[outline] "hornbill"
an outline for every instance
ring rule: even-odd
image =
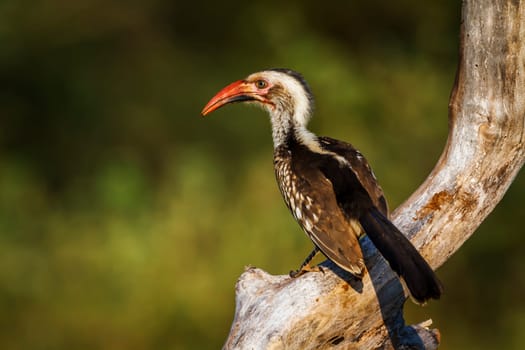
[[[300,74],[288,69],[270,69],[251,74],[247,78],[232,83],[221,90],[210,100],[200,114],[204,116],[227,104],[235,102],[249,102],[264,108],[270,116],[274,149],[274,168],[278,186],[290,211],[301,227],[314,243],[315,248],[298,270],[291,276],[296,276],[306,271],[308,264],[319,250],[338,266],[359,278],[363,276],[365,265],[359,239],[366,233],[372,242],[393,269],[405,282],[413,299],[420,304],[431,298],[438,299],[442,292],[442,285],[429,265],[410,242],[389,219],[387,204],[382,190],[366,159],[351,144],[331,138],[317,136],[307,129],[307,124],[312,116],[313,96],[308,84]]]

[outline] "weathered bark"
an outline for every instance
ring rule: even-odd
[[[525,161],[525,4],[519,1],[505,0],[467,0],[463,2],[459,67],[449,106],[449,137],[444,151],[438,163],[427,179],[413,195],[393,213],[393,221],[412,241],[434,268],[439,267],[467,240],[500,200]],[[294,280],[286,276],[272,276],[258,269],[250,268],[240,278],[236,287],[236,315],[224,349],[412,349],[436,349],[439,343],[439,333],[422,325],[405,326],[402,314],[406,294],[399,281],[366,237],[361,243],[369,271],[361,282],[328,262],[324,263],[326,273],[308,273]]]

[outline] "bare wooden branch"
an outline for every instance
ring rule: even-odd
[[[439,267],[466,241],[501,199],[525,161],[525,4],[520,1],[504,0],[464,0],[462,11],[460,59],[456,80],[449,104],[449,136],[444,152],[431,174],[407,201],[393,213],[393,222],[407,234],[434,268]],[[407,295],[399,281],[366,237],[362,243],[368,271],[361,282],[328,262],[323,263],[325,273],[309,273],[295,279],[284,276],[272,276],[259,269],[249,268],[241,276],[236,287],[236,315],[224,349],[437,349],[440,337],[438,331],[427,329],[428,323],[405,327],[402,310]]]

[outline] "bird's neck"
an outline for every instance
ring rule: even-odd
[[[306,125],[302,121],[305,119],[297,118],[281,113],[271,113],[272,135],[274,145],[274,149],[287,145],[292,140],[301,144],[313,150],[319,148],[318,139],[316,135],[307,129]]]

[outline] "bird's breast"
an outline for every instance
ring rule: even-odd
[[[302,190],[303,186],[301,177],[293,171],[291,164],[291,159],[287,157],[282,157],[276,154],[274,158],[274,163],[276,178],[280,191],[287,206],[296,220],[307,234],[311,235],[314,228],[319,221],[320,213],[312,197]]]

